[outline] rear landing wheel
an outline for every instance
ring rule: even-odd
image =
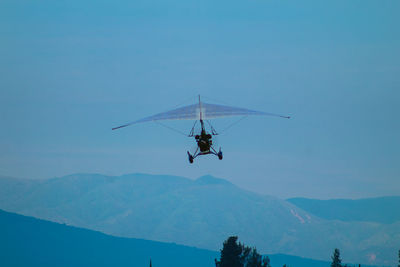
[[[223,154],[221,150],[222,149],[220,149],[217,155],[220,161],[221,160],[223,159]]]
[[[189,162],[192,164],[194,159],[193,156],[188,152],[190,151],[187,151],[188,157]]]

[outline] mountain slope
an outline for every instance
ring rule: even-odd
[[[347,199],[342,199],[322,200],[302,198],[294,198],[288,199],[289,202],[304,210],[322,218],[330,220],[353,221],[365,221],[389,224],[400,221],[400,196],[391,196],[389,197],[385,197],[362,199],[353,200]]]
[[[206,250],[166,243],[137,239],[108,236],[99,232],[64,225],[7,212],[0,210],[0,266],[38,266],[43,267],[62,266],[148,266],[150,257],[154,266],[175,266],[210,267],[215,266],[214,259],[219,257],[219,252]],[[319,267],[328,266],[327,262],[279,254],[270,256],[272,266],[281,266],[285,264],[298,267]]]
[[[0,210],[0,266],[7,266],[101,266],[149,266],[150,257],[154,266],[192,266],[201,267],[214,265],[214,258],[218,256],[217,252],[170,244],[137,239],[122,238],[110,236],[97,232],[36,219],[6,212]]]
[[[226,181],[208,176],[200,178],[194,181],[186,178],[171,176],[136,174],[113,177],[89,174],[77,174],[64,177],[34,182],[28,180],[26,184],[20,180],[0,179],[0,208],[27,215],[100,231],[117,236],[141,238],[167,242],[172,242],[214,250],[219,249],[222,241],[231,235],[238,235],[244,243],[256,246],[260,252],[269,254],[282,253],[296,255],[323,260],[330,256],[336,246],[346,253],[345,260],[358,263],[393,264],[396,260],[396,250],[400,245],[400,224],[381,225],[377,223],[329,221],[317,217],[300,209],[289,202],[270,196],[264,196],[243,190]]]

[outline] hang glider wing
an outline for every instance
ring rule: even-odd
[[[280,117],[285,118],[289,118],[291,117],[270,113],[269,113],[242,108],[206,103],[202,102],[200,103],[191,105],[171,110],[166,112],[160,113],[119,126],[111,129],[114,130],[128,126],[134,124],[153,121],[168,120],[200,120],[200,108],[201,110],[203,120],[225,117],[234,116],[263,115]]]
[[[242,108],[228,106],[212,104],[202,103],[202,109],[203,117],[206,119],[211,119],[223,117],[236,116],[260,115],[273,116],[285,118],[290,118],[287,116],[285,116],[277,114],[269,113]]]

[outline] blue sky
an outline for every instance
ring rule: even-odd
[[[399,106],[400,94],[400,34],[399,1],[219,1],[6,1],[0,2],[0,123],[0,175],[34,178],[46,178],[80,172],[95,172],[113,175],[136,172],[171,174],[194,178],[207,174],[224,178],[252,191],[284,197],[301,196],[324,198],[348,197],[352,198],[399,194],[400,190],[400,140]],[[194,165],[188,165],[186,151],[194,147],[194,140],[180,136],[156,124],[143,124],[116,131],[109,130],[114,126],[173,108],[178,104],[194,102],[198,94],[225,104],[291,115],[291,120],[255,117],[247,119],[217,139],[225,155],[223,162],[211,157],[199,158]],[[172,122],[172,126],[189,130],[191,124]],[[214,126],[220,130],[226,122],[216,121]]]

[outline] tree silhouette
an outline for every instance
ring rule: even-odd
[[[236,242],[238,238],[237,236],[231,236],[223,243],[223,247],[221,251],[221,256],[220,261],[216,261],[216,267],[243,267],[243,263],[241,258],[242,250],[242,246]]]
[[[399,262],[398,267],[400,267],[400,251],[399,249],[398,254]]]
[[[340,258],[340,253],[339,249],[335,248],[333,256],[332,255],[332,260],[331,267],[342,267],[341,261],[343,261]]]
[[[270,267],[270,260],[267,256],[263,257],[257,252],[256,248],[251,248],[242,244],[237,242],[238,238],[237,236],[231,236],[223,243],[223,247],[221,250],[221,257],[219,261],[216,258],[215,261],[216,267]]]
[[[245,247],[245,249],[249,249],[251,251],[247,254],[249,255],[243,255],[244,262],[246,267],[270,267],[270,260],[267,255],[264,257],[259,254],[255,248],[250,249],[249,247]]]

